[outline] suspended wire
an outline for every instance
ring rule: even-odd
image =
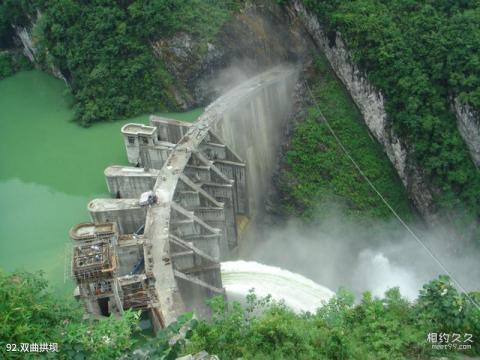
[[[442,270],[443,272],[447,274],[477,309],[480,310],[480,306],[468,293],[462,285],[448,270],[439,259],[424,243],[416,234],[405,222],[398,214],[379,191],[377,189],[350,154],[336,134],[323,114],[308,84],[306,80],[304,82],[309,94],[309,95],[318,111],[321,119],[331,134],[334,138],[341,149],[370,187],[375,192],[385,205],[392,213],[400,223],[407,231],[435,261]]]

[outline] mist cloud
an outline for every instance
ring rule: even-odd
[[[379,221],[367,224],[349,220],[337,207],[333,206],[330,215],[317,220],[307,226],[294,219],[285,224],[266,228],[242,250],[242,258],[280,267],[303,275],[335,291],[342,287],[350,289],[358,296],[365,291],[370,291],[377,296],[382,296],[387,289],[398,286],[402,294],[412,300],[417,296],[422,285],[444,273],[431,256],[395,221]],[[446,228],[439,228],[427,230],[419,224],[415,230],[422,240],[434,253],[456,279],[460,281],[467,291],[478,291],[480,287],[480,268],[477,263],[480,253],[478,248],[462,245],[460,241],[452,237],[453,232]]]

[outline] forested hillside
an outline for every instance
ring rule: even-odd
[[[377,0],[332,1],[315,1],[305,0],[306,8],[315,13],[334,43],[336,31],[340,33],[352,56],[352,60],[360,67],[368,79],[386,97],[386,110],[392,124],[408,145],[437,192],[435,202],[440,209],[445,208],[460,210],[468,209],[469,216],[463,212],[462,221],[466,223],[480,215],[480,176],[458,131],[455,117],[452,111],[452,104],[454,97],[476,109],[480,109],[480,27],[480,3],[476,1],[422,1],[398,0],[385,2]]]
[[[154,56],[152,43],[162,37],[166,37],[180,31],[186,31],[206,43],[217,31],[235,7],[235,1],[202,0],[128,1],[92,1],[82,2],[70,0],[25,0],[21,1],[9,0],[0,5],[0,38],[2,42],[0,49],[13,46],[14,26],[31,27],[34,23],[33,38],[38,56],[37,62],[59,71],[68,81],[75,99],[76,118],[83,126],[98,121],[108,121],[160,110],[175,110],[178,104],[171,90],[173,79],[159,59]],[[8,60],[4,54],[0,66],[8,67]],[[7,68],[3,73],[10,74]]]
[[[139,314],[130,310],[118,319],[113,317],[90,321],[82,319],[80,305],[63,301],[47,288],[47,283],[40,274],[20,272],[10,274],[0,271],[0,355],[4,358],[21,359],[25,353],[8,351],[7,344],[36,343],[56,343],[59,352],[48,352],[48,359],[63,359],[174,359],[181,354],[206,350],[211,354],[216,354],[222,359],[377,359],[426,359],[432,356],[446,356],[456,354],[454,349],[437,350],[432,348],[433,340],[432,334],[460,334],[459,345],[471,346],[460,353],[472,355],[480,353],[480,347],[477,340],[480,333],[480,311],[467,300],[466,295],[457,292],[447,277],[441,277],[425,285],[420,292],[418,302],[411,303],[402,297],[398,289],[389,290],[382,299],[374,298],[366,292],[359,303],[355,305],[353,294],[343,290],[315,313],[296,314],[282,304],[274,303],[269,298],[259,299],[252,292],[246,299],[247,306],[242,308],[239,303],[227,303],[220,296],[209,301],[213,313],[212,320],[192,320],[192,314],[184,314],[176,322],[159,332],[156,337],[143,337],[138,326]],[[479,294],[471,293],[478,301]],[[39,354],[26,354],[34,358]]]

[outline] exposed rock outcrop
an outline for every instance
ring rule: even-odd
[[[206,43],[186,33],[178,33],[170,38],[159,39],[151,44],[157,57],[162,60],[168,70],[174,77],[176,81],[176,88],[175,93],[177,100],[183,108],[189,108],[201,105],[205,105],[235,85],[248,78],[275,65],[290,62],[297,62],[306,52],[306,45],[307,39],[289,26],[290,22],[288,14],[278,5],[273,2],[261,5],[246,4],[243,9],[226,22],[214,39]]]
[[[208,352],[204,351],[202,351],[198,353],[193,355],[188,355],[176,358],[178,359],[176,360],[219,360],[218,356],[214,355],[209,355]]]
[[[421,168],[415,162],[407,144],[398,136],[389,121],[384,104],[384,95],[370,84],[365,74],[351,61],[351,57],[339,33],[335,34],[335,39],[331,42],[315,15],[310,15],[299,0],[293,0],[292,5],[293,9],[320,50],[324,53],[336,74],[348,90],[352,98],[362,113],[365,122],[371,132],[380,143],[396,170],[413,202],[425,219],[433,221],[435,217],[435,210],[433,206],[433,192]]]
[[[479,126],[480,117],[477,111],[467,104],[462,104],[457,96],[453,102],[453,107],[457,122],[458,129],[468,148],[472,159],[477,167],[480,167],[480,124]]]
[[[309,56],[313,44],[325,54],[335,72],[347,89],[362,113],[366,124],[375,138],[379,141],[402,181],[416,207],[426,219],[433,220],[435,212],[433,201],[434,192],[420,166],[416,163],[408,144],[399,136],[391,125],[385,110],[383,94],[369,83],[368,77],[354,64],[340,34],[336,34],[334,39],[329,38],[315,16],[308,13],[300,0],[292,0],[287,7],[282,7],[272,1],[261,4],[245,4],[241,10],[227,21],[213,39],[206,41],[185,32],[177,33],[171,37],[158,39],[151,42],[152,50],[175,80],[170,90],[181,108],[186,109],[207,104],[230,88],[249,77],[270,67],[281,63],[302,61]],[[478,114],[468,107],[455,100],[455,110],[460,131],[467,144],[477,165],[480,161],[480,128],[475,120]],[[32,61],[36,61],[36,51],[31,32],[34,22],[42,15],[38,14],[30,27],[15,27],[16,33],[24,53]],[[56,69],[49,69],[54,75],[65,80],[62,74]]]

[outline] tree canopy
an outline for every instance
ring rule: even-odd
[[[471,345],[470,349],[460,350],[462,354],[480,355],[480,311],[463,293],[459,293],[445,275],[423,286],[416,301],[410,301],[402,297],[397,287],[387,291],[382,298],[374,297],[367,291],[357,303],[349,291],[342,289],[329,301],[313,313],[295,313],[283,304],[273,301],[270,297],[258,298],[252,290],[246,298],[246,307],[218,296],[208,301],[213,314],[210,319],[198,320],[190,313],[186,313],[153,337],[143,337],[138,330],[139,313],[128,311],[120,318],[111,317],[100,320],[83,320],[81,305],[61,298],[51,290],[42,275],[23,272],[6,273],[0,270],[0,356],[6,359],[37,358],[38,353],[7,352],[6,344],[58,343],[58,352],[43,353],[46,358],[73,359],[142,359],[147,358],[174,359],[181,354],[194,353],[205,350],[224,359],[346,359],[421,359],[433,356],[453,356],[455,349],[438,350],[431,347],[435,343],[432,334],[460,334],[462,344]],[[469,293],[470,298],[480,301],[480,293]],[[465,340],[472,335],[472,342]]]
[[[128,1],[118,0],[23,0],[19,2],[9,0],[0,6],[0,38],[2,42],[0,49],[12,46],[13,26],[26,26],[32,33],[38,56],[38,62],[49,68],[55,67],[66,77],[75,100],[76,119],[83,125],[87,126],[96,121],[108,121],[160,110],[176,110],[177,104],[172,88],[173,79],[160,59],[155,57],[151,43],[180,31],[185,31],[205,42],[213,37],[235,7],[235,1],[171,0]]]
[[[453,98],[458,97],[462,103],[480,110],[480,78],[479,74],[480,54],[480,3],[476,0],[454,1],[421,0],[395,0],[386,2],[379,0],[323,0],[319,1],[303,0],[306,5],[318,18],[333,41],[335,33],[340,33],[352,55],[352,61],[357,64],[372,84],[384,94],[386,110],[392,125],[409,146],[410,150],[433,186],[439,190],[434,203],[441,209],[469,210],[470,220],[480,217],[480,178],[478,170],[473,163],[465,143],[460,135],[452,109]]]
[[[425,359],[434,356],[453,356],[456,350],[437,350],[431,346],[436,343],[433,334],[450,334],[461,334],[462,343],[472,334],[472,339],[480,337],[480,310],[462,294],[458,293],[452,285],[448,277],[442,276],[423,286],[416,302],[411,302],[402,297],[398,288],[394,288],[386,292],[383,298],[375,298],[368,292],[364,293],[360,302],[355,303],[353,295],[348,290],[340,290],[335,297],[314,313],[295,313],[280,303],[272,303],[270,298],[258,299],[253,292],[247,298],[247,309],[242,308],[238,303],[229,303],[220,298],[213,299],[210,303],[213,313],[212,319],[200,321],[196,327],[186,349],[188,353],[205,349],[212,354],[216,354],[222,359],[342,359]],[[472,348],[462,353],[471,355],[480,353],[480,346],[473,340],[472,344],[466,340]]]

